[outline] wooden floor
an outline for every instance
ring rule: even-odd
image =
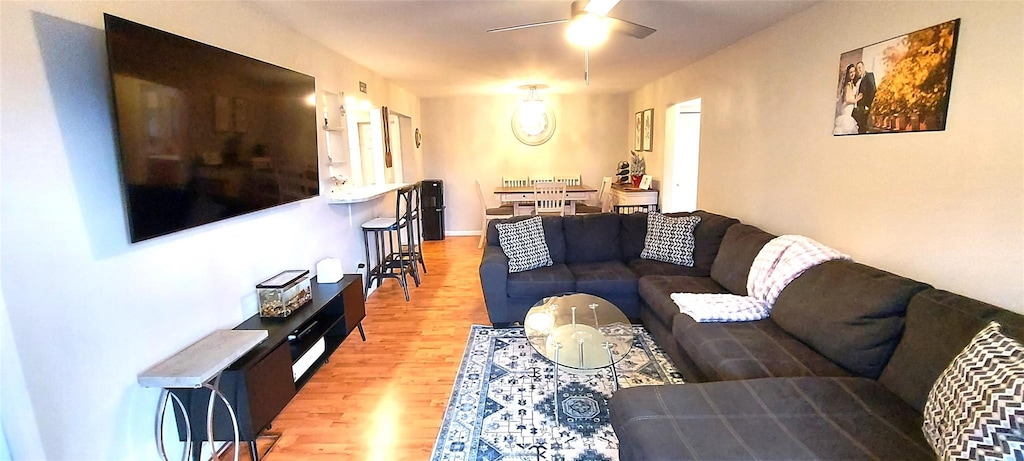
[[[423,242],[428,273],[424,275],[421,286],[415,288],[410,277],[410,302],[405,301],[402,289],[394,279],[388,280],[368,298],[366,306],[367,316],[363,323],[368,341],[362,343],[357,332],[352,333],[274,421],[269,433],[281,434],[265,459],[271,461],[324,459],[337,460],[429,460],[472,324],[489,324],[484,305],[478,274],[481,251],[477,249],[478,237],[449,237],[444,240]]]

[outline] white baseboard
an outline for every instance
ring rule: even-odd
[[[447,236],[480,236],[482,231],[474,230],[469,230],[467,231],[446,231],[445,234]]]

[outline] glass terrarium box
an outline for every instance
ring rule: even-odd
[[[288,270],[262,282],[256,286],[259,304],[259,312],[261,317],[286,317],[312,299],[310,280],[308,276],[309,270]]]

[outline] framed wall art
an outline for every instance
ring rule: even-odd
[[[637,188],[644,190],[649,190],[652,184],[652,180],[653,180],[652,176],[648,175],[643,175],[639,184]]]
[[[946,125],[951,83],[960,19],[956,19],[844,53],[840,56],[833,129],[834,136],[921,131],[943,131]]]
[[[634,141],[634,151],[642,151],[642,139],[643,117],[643,112],[641,111],[635,113]]]
[[[643,122],[642,145],[641,150],[649,152],[652,151],[653,141],[653,108],[650,108],[643,111]]]

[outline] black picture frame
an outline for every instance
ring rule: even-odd
[[[641,150],[647,152],[651,152],[653,147],[653,108],[649,108],[643,111],[643,122]]]

